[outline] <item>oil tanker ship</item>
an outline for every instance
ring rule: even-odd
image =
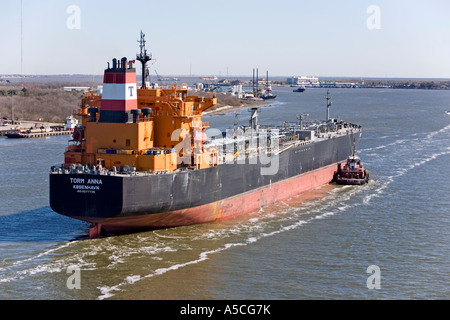
[[[224,132],[209,127],[207,122],[202,121],[202,113],[217,104],[217,97],[190,96],[187,85],[158,86],[146,84],[146,64],[152,58],[146,52],[144,36],[141,32],[141,50],[135,59],[142,63],[142,80],[139,88],[136,79],[135,60],[114,59],[104,72],[103,93],[89,92],[83,96],[77,115],[82,123],[75,129],[64,156],[64,164],[52,166],[49,174],[50,186],[50,206],[56,213],[91,223],[89,231],[90,238],[111,234],[180,226],[210,222],[245,214],[331,182],[339,166],[352,154],[360,139],[362,127],[351,123],[329,118],[329,97],[327,107],[327,119],[323,121],[307,122],[302,119],[294,124],[286,122],[279,126],[264,126],[258,123],[258,108],[252,108],[248,126],[235,127]]]

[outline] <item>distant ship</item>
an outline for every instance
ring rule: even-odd
[[[292,91],[294,92],[305,92],[306,88],[303,86],[301,86],[296,89]]]
[[[22,132],[8,132],[4,135],[8,138],[13,139],[22,138],[26,138],[26,133]]]
[[[266,92],[259,97],[265,100],[271,99],[275,99],[277,96],[272,93],[271,89],[269,90],[266,89]]]
[[[84,95],[77,115],[82,119],[64,154],[64,163],[51,167],[49,175],[49,195],[51,208],[59,214],[91,223],[88,237],[94,238],[106,235],[204,223],[233,217],[251,212],[331,182],[339,165],[345,163],[358,143],[362,132],[361,126],[346,121],[327,118],[323,121],[306,122],[303,118],[299,123],[285,123],[279,126],[262,126],[258,120],[258,108],[252,108],[249,124],[222,132],[208,131],[209,123],[202,121],[202,113],[217,104],[217,98],[191,96],[186,85],[147,87],[144,74],[141,88],[137,88],[135,62],[124,58],[120,60],[113,59],[112,67],[105,68],[103,93],[91,92]],[[146,53],[143,36],[141,32],[141,54],[136,57],[142,64],[142,70],[146,70],[146,62],[152,59]]]
[[[269,83],[268,77],[268,73],[267,71],[266,81],[266,85],[264,89],[263,90],[263,94],[259,97],[265,100],[271,99],[275,99],[276,97],[277,96],[272,93],[272,88],[270,84]]]
[[[214,76],[215,77],[201,77],[200,80],[209,81],[213,81],[218,80],[218,78]]]

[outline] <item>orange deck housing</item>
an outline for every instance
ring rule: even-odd
[[[217,165],[217,150],[213,148],[206,150],[203,146],[205,129],[210,125],[202,120],[202,113],[216,104],[218,99],[190,96],[187,85],[174,85],[166,87],[142,88],[136,90],[136,73],[132,63],[123,58],[117,67],[114,58],[113,67],[105,70],[103,93],[89,92],[83,96],[80,109],[75,115],[81,118],[81,125],[75,129],[73,137],[65,154],[65,166],[78,165],[101,166],[106,169],[110,169],[127,166],[137,171],[172,171],[183,166],[194,166],[199,169]],[[129,109],[129,104],[138,106],[134,109]]]

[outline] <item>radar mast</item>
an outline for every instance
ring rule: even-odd
[[[146,65],[148,61],[152,60],[152,56],[147,54],[147,51],[145,47],[145,34],[144,34],[141,29],[140,36],[140,40],[138,40],[140,49],[140,54],[137,54],[136,59],[142,63],[142,82],[141,89],[145,89],[146,87],[146,81],[145,81],[148,74],[147,68]]]

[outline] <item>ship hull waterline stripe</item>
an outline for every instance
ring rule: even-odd
[[[90,238],[97,238],[100,234],[102,228],[104,233],[118,233],[142,230],[146,230],[166,228],[213,222],[219,220],[232,218],[255,211],[280,201],[282,201],[330,183],[337,169],[338,164],[333,164],[309,172],[250,191],[217,201],[191,208],[165,212],[131,216],[119,216],[111,218],[80,217],[72,216],[72,218],[86,221],[95,224],[90,233]]]

